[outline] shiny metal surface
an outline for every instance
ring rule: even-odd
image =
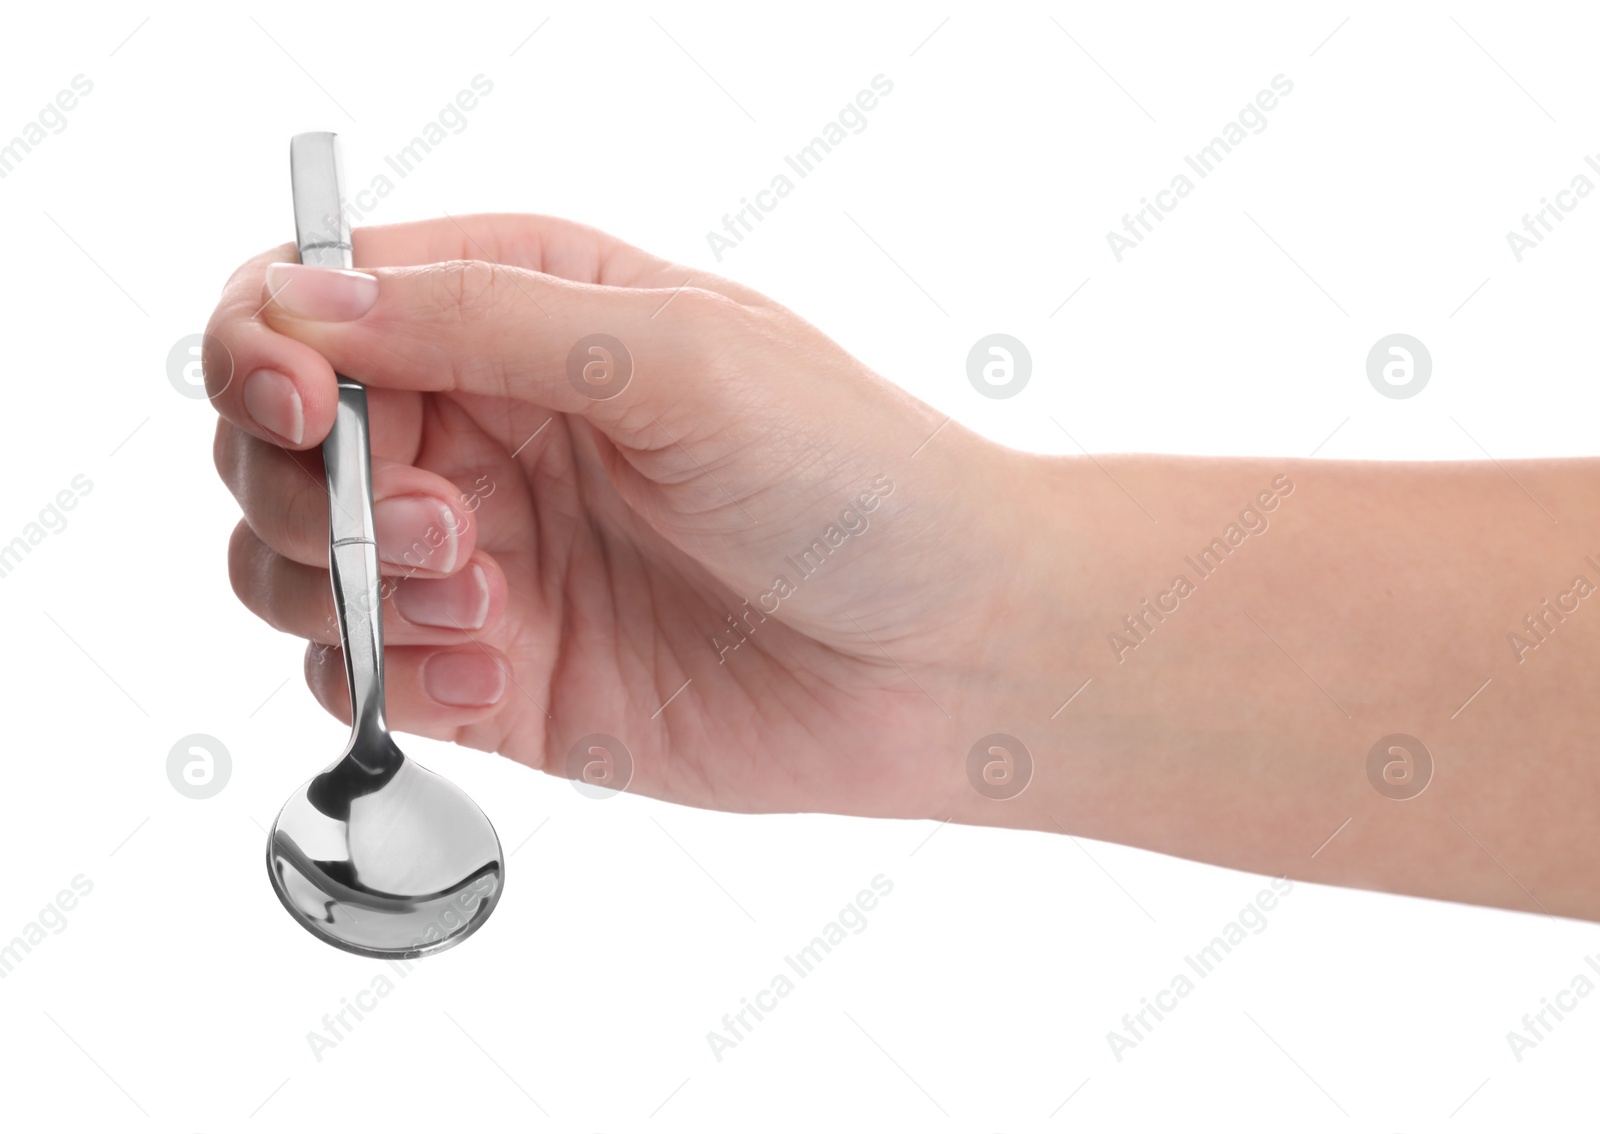
[[[487,817],[459,788],[402,755],[384,721],[383,649],[377,547],[373,538],[371,473],[366,394],[362,385],[341,376],[335,424],[322,448],[330,499],[329,561],[352,708],[352,735],[341,758],[297,790],[278,815],[268,840],[267,864],[274,889],[288,911],[312,934],[342,949],[373,957],[415,957],[439,951],[466,938],[484,922],[501,896],[504,864],[499,840]],[[302,263],[349,269],[353,262],[348,220],[342,208],[339,147],[334,133],[297,134],[291,142],[291,171],[298,242]]]

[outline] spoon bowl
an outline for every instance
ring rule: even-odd
[[[501,893],[503,855],[496,832],[483,812],[457,786],[403,756],[389,737],[376,752],[351,752],[292,794],[275,821],[267,850],[268,867],[276,894],[293,917],[322,940],[363,956],[410,959],[436,952],[470,936],[491,913]]]

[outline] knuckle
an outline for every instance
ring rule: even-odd
[[[223,402],[223,396],[233,385],[236,369],[234,348],[229,344],[228,328],[224,326],[209,330],[202,336],[201,355],[201,365],[202,375],[208,398],[215,407]]]
[[[213,446],[213,456],[214,466],[220,479],[231,489],[231,474],[234,466],[233,445],[233,435],[236,431],[234,425],[219,417],[214,435]]]
[[[437,265],[433,274],[436,288],[435,301],[458,321],[467,322],[494,308],[503,282],[501,266],[478,260],[454,260]]]
[[[298,248],[294,242],[286,242],[259,253],[240,264],[230,275],[224,286],[223,297],[236,296],[247,298],[260,291],[266,265],[275,262],[298,262]]]
[[[699,288],[686,288],[666,310],[670,311],[680,303],[684,304],[675,321],[678,331],[676,349],[680,357],[687,359],[700,373],[720,371],[728,359],[745,353],[750,342],[756,337],[752,309],[721,292]]]
[[[304,677],[308,689],[327,712],[345,723],[350,721],[348,692],[342,679],[342,665],[337,646],[312,641],[307,644],[303,666]]]
[[[744,310],[744,305],[721,292],[699,287],[684,287],[675,302],[684,304],[679,317],[700,324],[722,324],[736,319],[738,312]]]
[[[290,555],[313,549],[325,536],[327,499],[323,481],[300,463],[296,456],[258,439],[229,423],[219,422],[212,453],[221,479],[243,509],[247,523],[261,541]]]
[[[254,551],[259,541],[247,523],[241,520],[235,527],[230,537],[227,556],[229,581],[235,595],[246,608],[257,614],[256,601],[259,590],[259,579],[257,562]]]
[[[312,553],[326,541],[327,515],[327,489],[319,482],[313,482],[310,477],[296,477],[292,488],[280,497],[282,501],[281,509],[270,513],[275,519],[277,533],[283,545],[283,550],[289,553]]]

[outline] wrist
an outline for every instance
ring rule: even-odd
[[[1060,720],[1089,688],[1104,635],[1094,633],[1090,576],[1103,570],[1110,550],[1124,545],[1121,525],[1129,523],[1113,509],[1103,516],[1088,514],[1101,494],[1086,484],[1086,476],[1100,476],[1089,460],[1024,453],[996,447],[991,482],[1005,487],[987,501],[985,536],[991,543],[995,573],[986,583],[989,605],[967,656],[966,672],[952,715],[960,767],[955,769],[956,790],[943,817],[970,824],[1056,830],[1062,823],[1054,814],[1071,794],[1071,768],[1062,744]]]

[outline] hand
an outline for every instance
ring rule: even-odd
[[[320,703],[347,722],[350,714],[326,565],[327,498],[317,448],[333,424],[337,372],[369,386],[377,534],[387,575],[384,608],[389,723],[395,728],[499,753],[564,776],[573,744],[593,733],[620,738],[634,763],[630,790],[689,804],[738,811],[814,810],[913,817],[949,815],[951,797],[967,794],[966,752],[1020,692],[993,629],[1027,621],[1014,610],[1030,522],[1015,502],[1024,457],[984,441],[883,380],[793,313],[744,287],[654,258],[592,229],[540,216],[481,216],[356,230],[353,274],[300,266],[292,244],[255,257],[233,275],[207,330],[232,359],[207,358],[207,380],[220,415],[215,463],[245,514],[230,543],[230,572],[240,600],[273,627],[309,640],[305,677]],[[593,334],[608,335],[625,350],[580,347]]]
[[[1594,826],[1593,699],[1571,696],[1573,676],[1593,670],[1600,639],[1562,629],[1571,662],[1514,660],[1483,611],[1522,610],[1573,550],[1563,532],[1600,530],[1595,461],[1411,464],[1172,456],[1032,457],[987,443],[885,382],[791,312],[737,285],[663,262],[594,231],[546,218],[482,217],[356,231],[357,274],[302,268],[285,245],[236,272],[211,323],[206,377],[220,413],[216,463],[245,511],[229,552],[236,592],[269,624],[309,640],[307,680],[320,702],[349,720],[326,562],[327,498],[315,449],[332,425],[336,370],[370,386],[377,536],[391,573],[384,603],[390,723],[399,729],[499,752],[559,775],[581,774],[592,733],[619,738],[632,758],[631,790],[694,805],[749,811],[816,810],[1061,830],[1257,872],[1600,919],[1600,894],[1575,847]],[[1297,485],[1288,504],[1177,610],[1158,617],[1141,605],[1281,473]],[[1410,729],[1452,756],[1445,782],[1397,808],[1363,772],[1374,738]],[[1022,794],[988,793],[968,766],[977,739],[1000,732],[1024,740],[1037,767]],[[1482,698],[1461,721],[1431,717],[1488,673],[1519,695]],[[1527,532],[1526,495],[1504,489],[1509,475],[1563,522]],[[1504,752],[1538,756],[1507,797]],[[607,354],[587,350],[597,333],[621,343]],[[1520,538],[1484,544],[1481,533],[1516,530]]]

